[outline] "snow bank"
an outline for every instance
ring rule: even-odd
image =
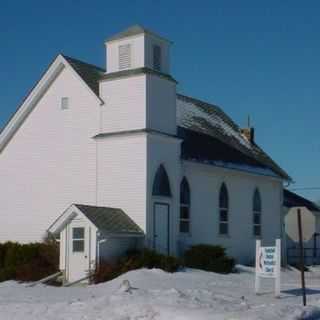
[[[237,266],[239,274],[223,275],[198,270],[188,269],[186,271],[169,274],[157,269],[149,270],[143,269],[129,272],[110,282],[86,287],[62,288],[48,287],[41,284],[31,288],[11,281],[0,284],[0,320],[14,319],[35,320],[85,319],[92,320],[98,319],[117,320],[182,320],[195,319],[199,320],[232,319],[273,319],[295,320],[300,319],[320,319],[320,273],[316,270],[307,274],[307,283],[313,292],[308,298],[309,306],[305,308],[301,307],[301,298],[296,290],[299,283],[299,275],[291,271],[283,272],[282,295],[280,299],[273,298],[272,287],[272,282],[268,280],[264,283],[265,292],[261,295],[257,296],[253,294],[254,277],[253,268]]]

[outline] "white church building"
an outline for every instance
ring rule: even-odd
[[[170,73],[170,41],[140,26],[134,26],[106,40],[106,71],[102,68],[59,54],[3,129],[0,136],[0,242],[10,241],[27,242],[41,241],[49,231],[56,235],[60,234],[61,251],[90,266],[95,264],[101,250],[97,243],[109,248],[110,256],[115,256],[141,242],[164,253],[177,255],[190,245],[204,243],[224,246],[229,254],[241,262],[254,262],[255,240],[260,237],[265,245],[282,236],[282,219],[283,183],[291,179],[255,142],[253,128],[242,129],[216,105],[177,93],[177,82]],[[103,241],[96,240],[103,235]]]

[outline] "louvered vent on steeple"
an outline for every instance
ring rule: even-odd
[[[131,67],[131,46],[130,44],[126,44],[124,45],[120,45],[119,48],[119,70],[122,70],[127,69]]]

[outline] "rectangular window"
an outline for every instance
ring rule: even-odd
[[[119,48],[119,70],[127,69],[131,67],[131,46],[130,44],[126,44],[124,45],[120,45]]]
[[[84,252],[85,246],[85,229],[82,227],[76,227],[72,229],[72,244],[73,252]]]
[[[258,237],[261,236],[261,225],[254,225],[254,236]]]
[[[258,212],[253,212],[253,235],[256,237],[260,237],[261,235],[261,212],[260,212],[256,211]]]
[[[226,208],[220,208],[219,232],[222,235],[228,235],[228,209]]]
[[[161,47],[158,45],[154,45],[153,48],[153,66],[154,70],[159,71],[161,71]]]
[[[61,109],[64,110],[68,109],[69,107],[69,98],[67,97],[62,97],[61,100]]]
[[[190,218],[189,205],[180,204],[180,232],[183,233],[189,233],[190,231]]]

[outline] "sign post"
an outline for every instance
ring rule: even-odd
[[[304,267],[305,269],[304,262],[304,256],[303,237],[302,231],[301,214],[301,210],[299,209],[297,209],[297,218],[298,224],[299,238],[300,256],[300,262],[301,280],[302,289],[303,301],[303,305],[306,306],[306,297],[305,284]]]
[[[261,282],[261,278],[275,278],[275,296],[280,298],[280,286],[281,264],[281,240],[276,238],[276,246],[272,247],[271,246],[265,247],[261,247],[261,240],[256,240],[256,262],[255,285],[255,289],[256,295],[260,293]]]

